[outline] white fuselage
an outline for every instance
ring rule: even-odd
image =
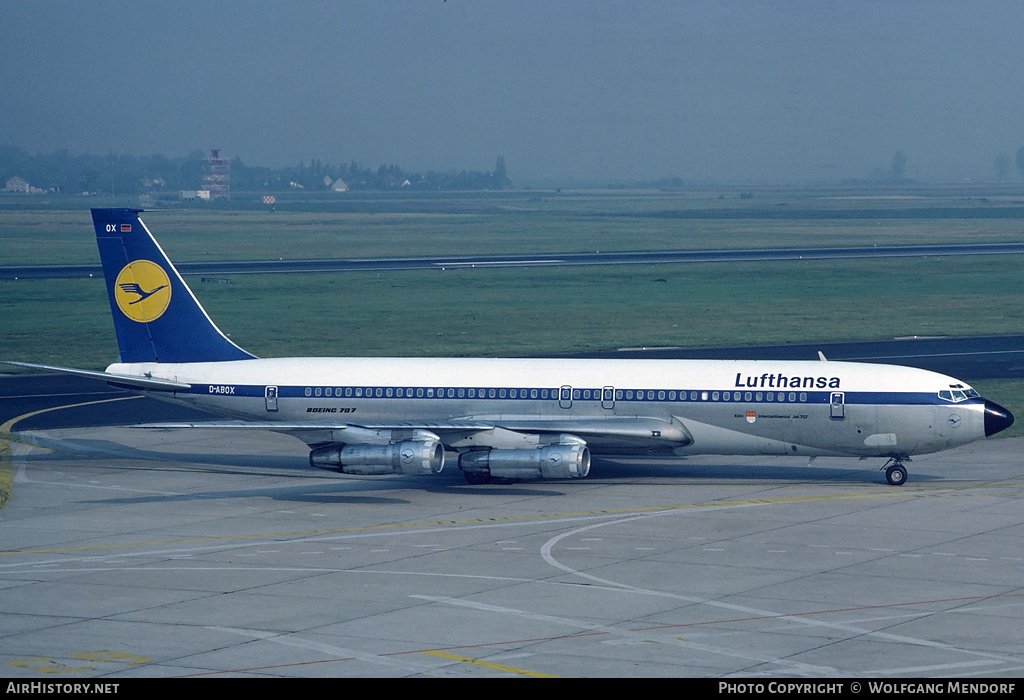
[[[842,362],[792,361],[367,358],[281,358],[202,363],[147,363],[110,365],[109,374],[151,376],[192,384],[188,392],[154,392],[155,396],[235,418],[265,422],[323,422],[372,427],[436,427],[449,450],[471,446],[474,424],[514,432],[583,434],[594,454],[752,454],[906,456],[942,450],[985,437],[984,400],[975,397],[939,398],[942,391],[965,386],[956,379],[916,368]],[[601,425],[618,426],[602,435]]]

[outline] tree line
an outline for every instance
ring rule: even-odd
[[[0,145],[0,190],[11,177],[19,177],[38,190],[68,194],[91,193],[114,195],[152,194],[202,189],[207,157],[205,152],[197,150],[184,157],[117,155],[74,155],[62,149],[46,154],[32,155],[20,147]],[[241,192],[279,192],[291,189],[326,190],[340,180],[351,190],[381,191],[406,189],[427,190],[476,190],[499,189],[511,187],[503,157],[499,157],[492,172],[461,171],[406,173],[398,165],[381,165],[376,169],[360,167],[357,163],[329,165],[317,159],[282,168],[246,165],[238,156],[230,160],[230,189]]]

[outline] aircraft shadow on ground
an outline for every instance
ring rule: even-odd
[[[276,501],[311,503],[330,505],[410,505],[411,501],[403,498],[366,495],[357,495],[359,491],[380,491],[379,486],[370,483],[357,481],[338,482],[319,485],[304,484],[292,487],[279,487],[237,489],[221,491],[208,491],[185,494],[167,494],[95,499],[87,501],[93,504],[124,505],[131,504],[188,502],[223,500],[267,498]]]
[[[755,481],[811,483],[886,483],[885,472],[879,468],[886,462],[881,458],[866,463],[858,468],[806,465],[781,464],[777,466],[765,465],[745,465],[741,463],[725,465],[702,464],[684,460],[676,462],[621,462],[611,458],[600,458],[593,461],[587,480],[603,480],[641,478],[678,479],[680,483],[693,480],[704,482],[725,481],[735,482]],[[911,479],[915,481],[937,481],[943,477],[919,473],[911,471]]]
[[[486,495],[500,495],[561,496],[565,491],[538,491],[534,481],[529,488],[516,488],[513,483],[473,486],[465,482],[457,468],[449,468],[437,475],[413,476],[390,475],[376,476],[345,475],[313,468],[300,456],[279,455],[194,453],[184,454],[133,448],[114,441],[95,439],[56,440],[34,435],[22,436],[25,441],[49,451],[18,456],[17,461],[36,465],[66,462],[69,456],[92,460],[123,460],[140,464],[134,465],[103,465],[126,469],[157,468],[171,470],[197,471],[244,476],[264,476],[324,480],[326,484],[232,490],[212,493],[177,494],[106,499],[96,499],[94,503],[136,503],[203,500],[213,498],[241,498],[264,497],[287,501],[340,503],[408,504],[409,500],[396,497],[354,496],[352,492],[415,489],[438,493],[452,493]]]
[[[465,483],[457,466],[447,466],[441,474],[426,476],[358,476],[337,474],[312,468],[302,456],[241,453],[181,453],[133,448],[114,441],[98,439],[54,440],[39,436],[25,436],[27,442],[58,452],[20,456],[18,461],[37,463],[65,461],[69,454],[89,459],[117,459],[161,465],[171,469],[202,470],[207,472],[328,480],[326,485],[243,490],[183,496],[122,498],[96,502],[136,503],[183,499],[266,497],[282,500],[330,503],[352,502],[352,492],[409,489],[469,495],[499,495],[562,496],[577,480],[496,481],[485,486]],[[879,459],[858,468],[805,465],[702,464],[689,460],[620,461],[614,458],[595,458],[586,481],[601,481],[648,479],[684,485],[732,482],[885,484],[885,474],[880,468],[885,461]],[[409,503],[405,498],[355,497],[358,502]],[[941,480],[941,476],[913,473],[911,479],[919,483]]]

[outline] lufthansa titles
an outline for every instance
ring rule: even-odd
[[[810,376],[787,376],[780,373],[773,374],[765,373],[759,376],[755,375],[745,375],[737,372],[734,386],[741,388],[765,388],[792,389],[801,388],[840,389],[840,377]]]

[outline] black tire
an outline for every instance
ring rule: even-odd
[[[886,477],[889,484],[895,486],[902,486],[907,481],[907,473],[906,468],[901,465],[892,465],[886,471]]]
[[[482,485],[489,484],[492,478],[489,474],[481,472],[476,472],[464,471],[463,474],[467,483],[471,485]]]

